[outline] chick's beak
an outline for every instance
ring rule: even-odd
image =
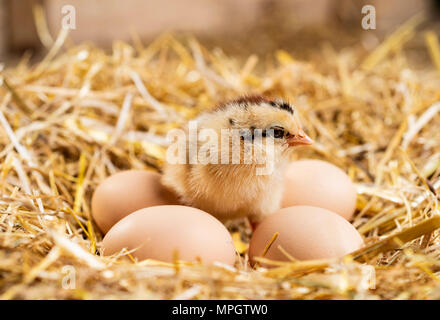
[[[301,128],[298,133],[299,134],[293,135],[291,135],[287,140],[288,145],[291,146],[310,145],[314,143],[314,142]]]

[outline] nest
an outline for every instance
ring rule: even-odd
[[[227,56],[221,49],[208,50],[192,37],[181,39],[167,33],[147,46],[135,38],[134,45],[116,41],[110,53],[89,44],[73,45],[68,39],[67,31],[62,30],[55,41],[45,38],[50,47],[44,60],[30,67],[26,55],[16,67],[3,69],[0,76],[0,297],[4,299],[95,299],[120,298],[139,299],[440,299],[439,191],[440,187],[440,51],[435,33],[416,31],[421,19],[415,18],[404,24],[370,53],[353,46],[337,52],[328,46],[316,53],[316,59],[300,61],[286,51],[279,50],[263,61],[255,55],[243,58]],[[246,224],[238,222],[228,226],[240,255],[234,268],[219,264],[210,266],[179,261],[168,263],[150,260],[135,262],[127,251],[112,257],[100,256],[102,235],[94,224],[90,210],[91,195],[98,184],[108,176],[124,169],[160,170],[167,145],[165,133],[224,100],[245,93],[254,93],[282,97],[292,102],[300,112],[305,128],[317,144],[298,153],[296,158],[319,158],[334,163],[345,170],[356,184],[358,192],[357,211],[352,223],[363,236],[367,247],[340,260],[273,262],[274,268],[250,268],[246,254],[249,230]],[[411,68],[404,46],[411,39],[421,39],[432,58],[423,69]]]

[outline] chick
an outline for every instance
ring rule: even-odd
[[[302,130],[296,111],[290,104],[281,100],[274,100],[261,96],[247,96],[225,103],[211,111],[201,115],[196,119],[197,135],[208,129],[217,134],[218,138],[211,139],[210,143],[202,144],[199,137],[195,143],[196,152],[191,153],[188,147],[191,134],[187,126],[185,133],[186,138],[180,142],[187,146],[183,163],[165,163],[163,170],[162,183],[178,195],[182,203],[206,211],[222,221],[243,217],[248,217],[252,224],[256,224],[266,216],[275,212],[280,208],[284,185],[284,169],[289,161],[294,146],[312,144],[313,142]],[[203,148],[214,161],[201,163],[194,159]],[[270,170],[264,173],[264,168],[269,160],[272,160]],[[233,132],[222,146],[225,132]],[[238,145],[234,138],[239,133]],[[239,152],[239,161],[233,161]]]

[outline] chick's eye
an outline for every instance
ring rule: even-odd
[[[274,130],[274,138],[283,138],[285,135],[285,131],[282,129],[276,128],[272,129]]]

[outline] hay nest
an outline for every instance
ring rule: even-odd
[[[115,41],[112,52],[108,53],[89,44],[71,45],[64,29],[52,44],[45,59],[30,67],[26,56],[16,67],[3,69],[0,78],[0,296],[4,299],[90,298],[205,299],[218,298],[241,299],[347,299],[355,298],[410,299],[440,299],[440,244],[439,240],[440,138],[440,53],[437,37],[432,33],[415,32],[419,19],[411,19],[370,53],[354,47],[337,52],[328,47],[316,54],[318,58],[308,61],[299,61],[285,51],[278,51],[262,62],[255,54],[243,60],[228,56],[221,49],[209,50],[192,38],[179,40],[168,33],[145,47],[139,40],[132,45]],[[234,97],[243,93],[259,93],[283,97],[293,102],[300,111],[307,131],[317,143],[296,156],[303,158],[322,158],[344,168],[356,184],[358,191],[357,211],[353,224],[364,237],[367,247],[341,260],[273,262],[275,269],[249,268],[246,252],[249,231],[244,223],[229,226],[240,255],[234,268],[218,264],[211,266],[181,262],[170,264],[150,260],[135,262],[126,251],[115,257],[103,257],[99,255],[102,236],[91,219],[90,200],[94,189],[106,177],[126,168],[160,170],[166,146],[165,133],[224,99]],[[422,39],[433,59],[426,62],[426,68],[416,69],[410,66],[403,46],[413,37]]]

